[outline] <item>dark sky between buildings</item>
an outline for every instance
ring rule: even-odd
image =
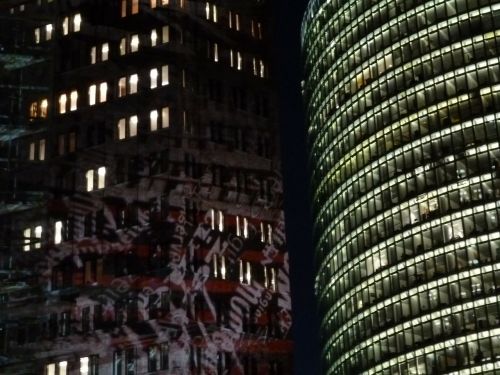
[[[274,0],[274,27],[275,63],[280,92],[281,140],[283,156],[283,166],[288,250],[290,255],[290,273],[294,321],[293,330],[295,353],[295,375],[320,375],[319,359],[318,322],[313,291],[314,280],[313,271],[313,253],[311,235],[310,197],[308,184],[309,174],[307,170],[306,127],[304,121],[303,104],[300,92],[300,82],[302,78],[302,62],[300,48],[300,26],[304,10],[307,4],[307,0]]]

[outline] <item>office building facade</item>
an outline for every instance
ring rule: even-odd
[[[7,72],[4,98],[0,145],[3,165],[0,222],[0,373],[49,375],[144,374],[280,374],[291,373],[291,308],[288,278],[288,257],[285,244],[275,91],[270,53],[270,11],[268,1],[120,0],[11,0],[1,3],[3,49],[0,53],[1,73]]]
[[[392,374],[497,373],[500,350],[500,229],[498,221],[500,202],[499,96],[500,64],[500,1],[430,1],[312,0],[305,14],[302,33],[302,43],[305,60],[304,98],[306,102],[312,175],[315,251],[317,262],[316,290],[321,316],[323,359],[326,374]]]

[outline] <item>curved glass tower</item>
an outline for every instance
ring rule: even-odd
[[[495,374],[500,373],[500,248],[499,218],[500,200],[500,1],[473,0],[420,1],[416,0],[312,0],[303,22],[302,39],[305,62],[304,94],[307,107],[315,221],[316,288],[322,319],[323,360],[326,374]]]

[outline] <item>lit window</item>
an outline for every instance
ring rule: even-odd
[[[271,225],[272,224],[267,224],[267,240],[268,244],[272,244],[273,229]]]
[[[130,51],[133,52],[137,52],[139,48],[139,37],[136,33],[135,35],[132,35],[130,42]]]
[[[59,98],[59,113],[63,114],[66,113],[67,99],[67,95],[65,94],[61,94]]]
[[[126,95],[126,77],[123,77],[119,79],[118,88],[118,97],[122,97]]]
[[[213,265],[214,277],[218,278],[219,277],[220,277],[225,280],[226,276],[226,261],[224,256],[221,256],[217,254],[213,254]]]
[[[237,236],[241,236],[240,217],[241,216],[236,216],[236,234]]]
[[[262,39],[262,26],[260,22],[257,22],[257,26],[258,36],[259,39]]]
[[[243,218],[243,236],[244,238],[248,238],[248,222],[247,218]]]
[[[35,237],[37,240],[34,247],[37,249],[41,247],[42,230],[42,226],[36,226],[34,231]]]
[[[31,229],[29,228],[25,229],[24,229],[23,233],[24,241],[23,251],[28,251],[30,250],[31,234]]]
[[[54,243],[56,244],[60,244],[62,241],[62,223],[61,221],[57,221],[55,224],[54,237]]]
[[[47,24],[45,27],[45,31],[46,33],[45,38],[46,40],[50,40],[52,39],[53,25],[51,24]]]
[[[43,99],[41,102],[40,109],[40,117],[45,118],[47,117],[48,113],[48,101],[47,99]]]
[[[215,4],[212,7],[212,18],[214,22],[217,22],[217,8]]]
[[[56,375],[56,365],[54,364],[48,364],[46,367],[46,374],[49,375]]]
[[[226,279],[226,264],[225,257],[223,256],[221,256],[220,263],[220,271],[221,277],[222,279]]]
[[[215,230],[215,211],[214,209],[210,209],[210,219],[211,229],[214,230]]]
[[[68,365],[67,361],[62,361],[58,363],[59,367],[59,374],[57,375],[67,375],[67,365]]]
[[[127,13],[127,0],[121,0],[121,18],[126,17]]]
[[[264,286],[274,292],[277,291],[277,276],[278,272],[277,272],[276,268],[272,267],[264,266]]]
[[[33,161],[34,159],[35,161],[35,142],[31,142],[29,148],[29,160]]]
[[[218,228],[221,233],[224,229],[224,217],[223,212],[219,210],[218,213]]]
[[[91,106],[96,104],[96,85],[91,85],[89,88],[89,105]]]
[[[152,110],[150,113],[150,130],[152,131],[156,131],[158,127],[158,111],[156,110]]]
[[[169,66],[167,65],[163,65],[162,68],[162,86],[168,85],[169,83]]]
[[[120,50],[120,55],[125,55],[126,53],[126,38],[121,38],[120,41],[119,52]]]
[[[92,47],[91,48],[90,54],[91,60],[91,64],[95,64],[97,61],[97,52],[96,52],[97,50],[95,46],[94,46]]]
[[[157,87],[158,75],[158,69],[154,68],[150,70],[150,88],[153,89]]]
[[[125,119],[120,119],[118,122],[117,126],[118,132],[118,139],[121,140],[126,138],[126,123]]]
[[[131,13],[133,14],[137,14],[139,11],[139,0],[132,0],[132,9]]]
[[[170,126],[169,117],[170,119],[169,107],[163,107],[162,110],[162,128],[169,128]]]
[[[41,161],[45,160],[45,146],[46,144],[45,139],[41,139],[39,142],[39,160]]]
[[[234,67],[234,53],[232,49],[230,51],[230,67]]]
[[[151,46],[156,46],[157,44],[158,39],[158,35],[156,30],[152,30],[151,33]]]
[[[75,32],[79,32],[81,28],[81,25],[82,19],[80,14],[75,14],[73,18],[73,31]]]
[[[99,167],[97,173],[98,171],[98,189],[101,189],[105,187],[105,183],[106,169],[105,167]]]
[[[252,275],[251,266],[250,262],[247,262],[246,277],[246,283],[249,284],[252,282]]]
[[[170,33],[169,32],[169,27],[170,26],[166,25],[162,27],[162,43],[168,43],[170,41],[169,38]]]
[[[205,11],[206,15],[206,19],[209,20],[210,18],[210,6],[209,2],[206,2]]]
[[[107,99],[107,92],[108,86],[106,82],[102,82],[99,87],[99,102],[101,103],[106,101]]]
[[[80,358],[80,375],[89,375],[89,358],[87,357],[82,357],[84,358]]]
[[[259,60],[259,74],[261,78],[264,78],[265,74],[265,66],[263,61],[261,60]]]
[[[235,16],[235,27],[238,32],[240,29],[240,19],[239,14],[236,13]]]
[[[107,61],[109,57],[109,43],[104,43],[101,48],[101,60],[103,61]]]
[[[73,111],[77,109],[78,92],[76,91],[72,91],[70,95],[70,110]]]
[[[255,57],[252,60],[253,70],[253,74],[255,75],[259,74],[257,72],[257,61]]]
[[[215,277],[217,278],[219,273],[219,268],[218,264],[219,262],[219,258],[218,254],[214,253],[212,257],[213,265],[212,265],[214,276]]]
[[[229,28],[232,29],[232,13],[230,10],[228,16]]]
[[[62,24],[63,31],[63,35],[68,35],[69,31],[69,18],[67,17],[65,17]]]
[[[217,62],[219,61],[218,48],[218,44],[216,43],[214,43],[214,61]]]
[[[35,28],[34,33],[34,40],[36,44],[40,43],[41,38],[40,37],[41,33],[40,28]]]
[[[30,107],[30,117],[32,117],[33,118],[38,117],[38,104],[37,102],[33,102]]]
[[[94,186],[94,181],[93,183],[94,175],[94,171],[92,170],[88,170],[86,173],[86,190],[88,191],[92,191]]]
[[[129,136],[132,137],[136,136],[137,134],[138,121],[138,117],[136,115],[129,117]]]
[[[157,0],[150,0],[150,7],[152,8],[156,8],[157,6]]]
[[[138,79],[138,75],[136,74],[134,74],[129,77],[129,93],[132,94],[137,93]]]
[[[242,69],[242,56],[240,52],[237,52],[237,69],[240,70]]]
[[[161,4],[164,5],[168,5],[169,4],[169,0],[161,0]]]
[[[239,277],[240,283],[245,284],[250,284],[251,282],[251,266],[250,262],[241,260],[239,262]]]
[[[255,37],[255,22],[252,18],[251,23],[251,36],[254,37]]]

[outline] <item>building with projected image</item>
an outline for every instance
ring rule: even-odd
[[[326,374],[391,374],[498,373],[500,353],[500,157],[500,2],[455,0],[433,1],[311,0],[303,21],[302,44],[305,61],[304,97],[306,102],[312,175],[315,251],[317,262],[316,291],[322,319],[322,356]]]
[[[271,2],[265,0],[5,0],[0,2],[0,373],[49,375],[228,374],[291,374],[291,306],[288,278],[288,257],[285,244],[276,93],[270,43]]]

